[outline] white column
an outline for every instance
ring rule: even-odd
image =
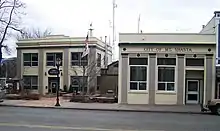
[[[220,65],[220,48],[219,50],[220,46],[220,11],[214,13],[215,15],[215,26],[214,24],[216,35],[216,63],[219,67]]]

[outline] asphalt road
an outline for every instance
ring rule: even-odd
[[[196,115],[184,114],[150,113],[133,113],[123,112],[89,111],[63,110],[61,109],[37,109],[13,107],[0,107],[0,131],[138,131],[136,130],[145,131],[220,131],[220,116],[210,115],[202,115],[198,114]]]

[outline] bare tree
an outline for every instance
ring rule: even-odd
[[[19,0],[0,0],[0,63],[2,60],[2,54],[3,54],[2,50],[3,48],[9,53],[10,50],[8,46],[4,43],[7,38],[8,38],[9,34],[13,31],[22,31],[19,29],[20,21],[21,17],[20,16],[25,14],[22,11],[23,8],[25,8],[25,4]],[[0,67],[0,73],[1,71],[1,65]]]
[[[71,69],[73,72],[74,70],[75,76],[79,76],[77,72],[83,73],[84,72],[86,73],[85,76],[81,76],[84,78],[82,79],[86,79],[84,77],[88,78],[89,77],[91,78],[88,80],[89,81],[85,80],[82,81],[78,79],[79,88],[81,88],[83,93],[85,93],[85,88],[86,86],[87,88],[87,84],[90,83],[94,82],[95,79],[96,81],[97,75],[99,75],[101,72],[101,67],[98,67],[97,69],[97,60],[92,61],[89,65],[83,67],[84,66],[78,66],[83,68],[84,71],[80,70],[82,69],[74,68]],[[86,93],[87,92],[88,93],[93,93],[93,91],[89,91],[93,89],[87,89]],[[104,60],[104,58],[102,58],[100,62],[102,63]],[[91,88],[96,88],[94,87],[93,87]]]
[[[44,30],[42,30],[39,28],[23,28],[21,31],[16,37],[17,40],[25,39],[29,39],[32,38],[30,39],[41,38],[52,34],[52,31],[49,29],[48,28]]]
[[[18,40],[27,39],[32,39],[41,38],[52,34],[52,31],[50,29],[42,30],[39,28],[24,28],[20,30],[19,34],[18,34],[14,37]],[[21,82],[22,83],[20,87],[21,87],[21,92],[23,96],[25,90],[24,87],[24,85],[23,76]],[[26,70],[25,66],[24,68],[23,66],[23,73],[21,74],[24,74]],[[27,90],[26,92],[28,92]]]

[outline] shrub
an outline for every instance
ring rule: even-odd
[[[22,96],[18,94],[6,94],[5,99],[12,100],[21,100],[22,98]]]
[[[40,94],[38,93],[31,93],[29,94],[25,96],[24,95],[24,99],[29,100],[39,100],[40,98]]]

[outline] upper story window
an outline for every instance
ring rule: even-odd
[[[56,61],[57,59],[61,59],[61,63],[60,66],[62,66],[62,60],[63,54],[61,53],[46,53],[47,60],[46,58],[47,62],[46,63],[47,66],[55,66],[56,65]]]
[[[97,53],[97,67],[101,67],[101,54],[99,53]]]
[[[204,66],[204,59],[202,58],[186,58],[186,66]]]
[[[71,65],[74,66],[87,66],[88,64],[88,55],[87,55],[82,58],[82,52],[72,52],[71,55]]]
[[[26,66],[38,66],[38,53],[23,53],[23,65]]]

